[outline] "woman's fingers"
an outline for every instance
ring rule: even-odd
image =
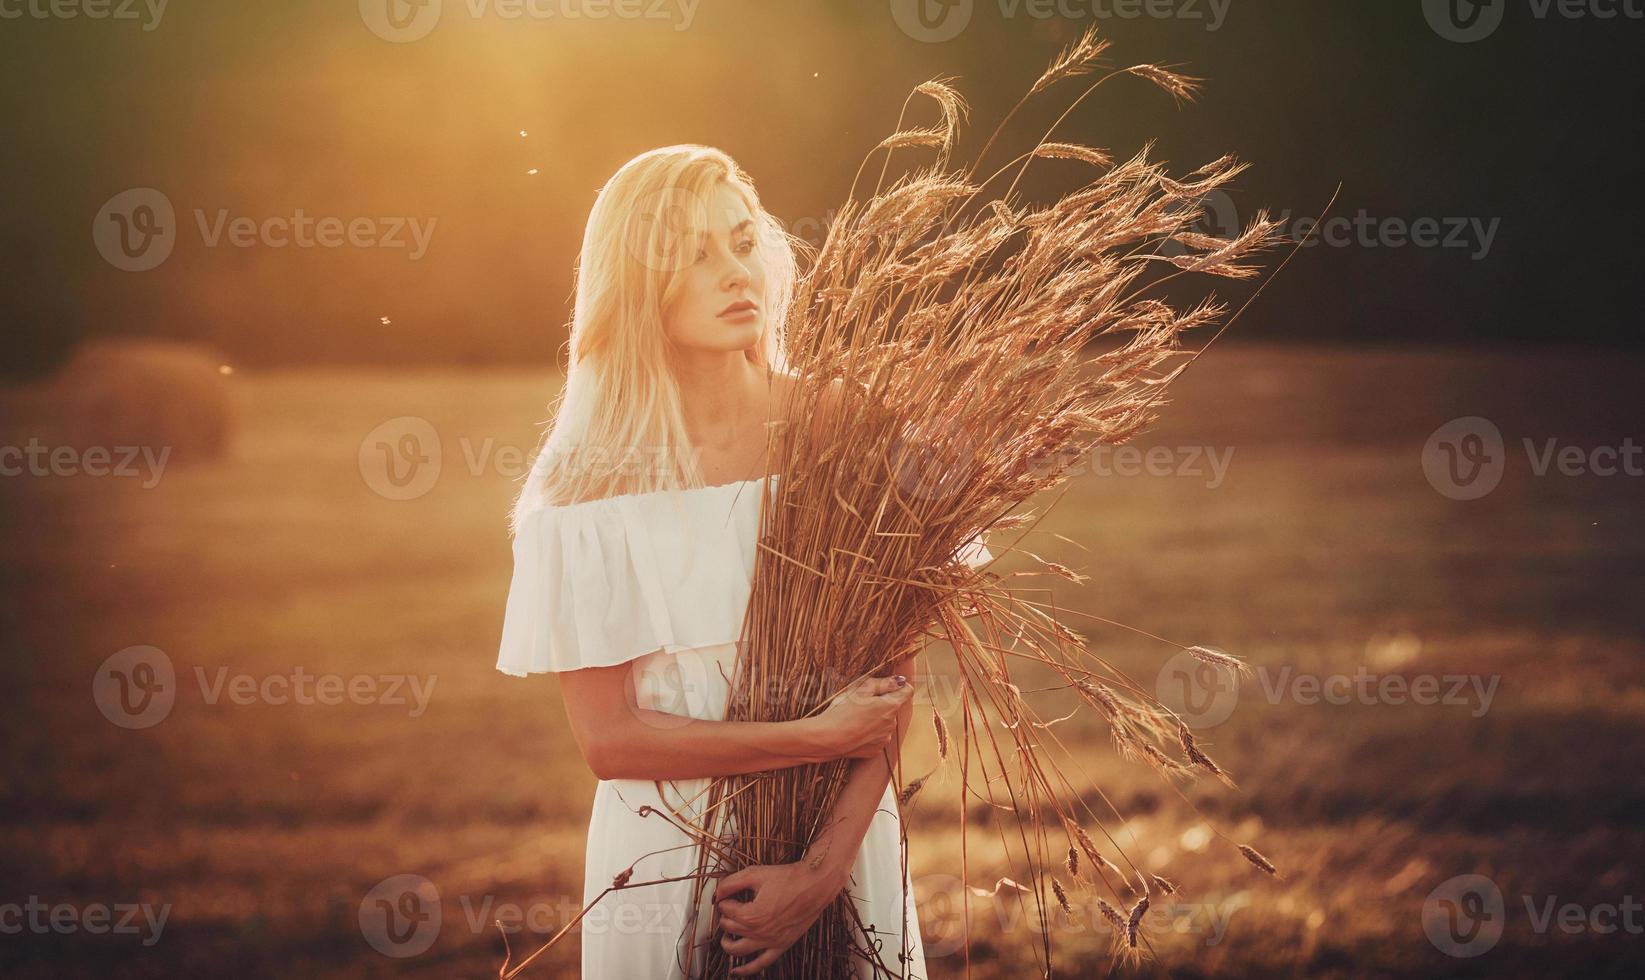
[[[714,903],[731,900],[731,897],[744,890],[758,891],[762,877],[758,865],[752,865],[720,878],[715,887],[713,899]]]
[[[838,694],[836,699],[847,703],[856,704],[867,702],[880,694],[880,678],[868,677],[851,684]]]
[[[871,686],[871,693],[877,696],[889,695],[907,686],[905,680],[899,676],[884,678],[870,678],[868,682]]]
[[[740,956],[748,956],[760,951],[763,947],[760,943],[753,939],[744,936],[728,934],[722,938],[721,943],[723,949],[730,954]]]
[[[779,949],[767,949],[755,959],[744,965],[730,969],[729,974],[735,976],[752,976],[761,972],[775,963],[785,950]]]
[[[761,917],[750,910],[753,903],[729,899],[715,903],[719,925],[722,931],[739,936],[760,936],[763,932]]]
[[[856,682],[849,690],[850,694],[865,697],[882,697],[905,692],[911,693],[912,687],[902,675],[890,677],[869,677]]]
[[[750,903],[728,898],[716,902],[715,906],[720,915],[722,921],[734,919],[747,924],[747,910]]]

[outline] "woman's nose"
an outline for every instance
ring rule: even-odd
[[[728,256],[727,263],[722,279],[722,288],[731,289],[746,287],[749,282],[749,273],[747,267],[734,256]]]

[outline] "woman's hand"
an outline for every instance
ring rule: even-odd
[[[890,748],[896,735],[899,711],[913,696],[913,687],[904,676],[899,675],[891,678],[866,678],[841,691],[821,713],[807,720],[827,759],[877,757]]]
[[[728,953],[756,958],[729,971],[731,976],[752,976],[771,966],[792,945],[800,939],[845,886],[845,877],[830,867],[815,869],[803,863],[750,866],[720,879],[713,894],[720,928],[725,934],[720,943]],[[744,902],[731,897],[747,890],[754,894]]]

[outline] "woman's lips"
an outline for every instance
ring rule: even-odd
[[[717,315],[721,318],[731,320],[741,320],[753,318],[758,312],[758,308],[752,301],[744,300],[729,305]]]

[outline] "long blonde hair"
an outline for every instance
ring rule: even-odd
[[[762,207],[749,176],[723,151],[702,145],[682,144],[650,150],[628,161],[600,189],[589,216],[578,261],[566,380],[531,470],[512,509],[511,526],[534,509],[624,493],[638,493],[702,485],[684,426],[680,391],[669,361],[670,342],[663,331],[663,312],[696,248],[694,238],[707,227],[709,203],[717,186],[725,183],[740,195],[753,218],[765,271],[765,327],[756,343],[744,353],[752,363],[779,374],[789,373],[782,328],[796,279],[795,239]]]

